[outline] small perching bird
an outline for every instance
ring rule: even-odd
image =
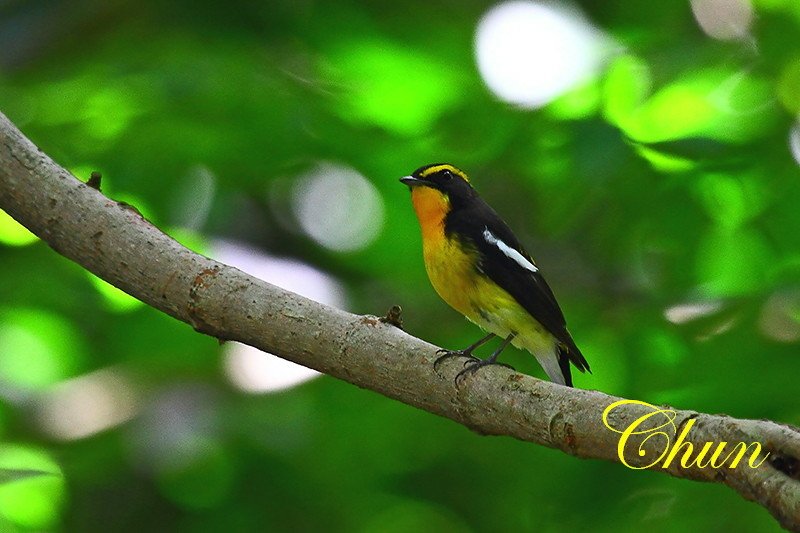
[[[582,372],[590,369],[567,329],[564,316],[551,290],[534,262],[502,219],[473,189],[466,174],[450,164],[430,164],[399,180],[410,187],[412,201],[422,232],[424,262],[430,280],[437,293],[452,307],[490,334],[463,350],[442,350],[443,355],[437,362],[451,356],[466,356],[470,358],[455,380],[486,365],[496,364],[498,356],[509,343],[533,354],[552,381],[563,385],[572,386],[570,361]],[[474,358],[473,351],[495,336],[505,339],[487,359]]]

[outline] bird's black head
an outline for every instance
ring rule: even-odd
[[[450,164],[442,163],[435,163],[418,168],[409,176],[403,177],[400,181],[406,184],[413,190],[419,187],[425,187],[434,189],[447,196],[450,202],[454,204],[465,202],[474,197],[476,193],[470,184],[467,175],[462,171]]]

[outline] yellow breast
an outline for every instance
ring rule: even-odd
[[[446,303],[475,322],[478,313],[473,304],[472,297],[479,282],[475,268],[476,252],[463,248],[456,240],[446,237],[444,231],[444,221],[449,208],[448,197],[437,190],[427,187],[418,187],[412,190],[412,202],[422,230],[423,252],[427,273],[435,290]]]
[[[452,307],[474,321],[477,317],[477,311],[474,306],[473,298],[478,282],[473,257],[457,245],[456,241],[445,238],[436,240],[423,238],[423,251],[426,268],[431,283],[438,294]]]

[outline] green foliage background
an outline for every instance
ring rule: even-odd
[[[479,77],[474,57],[475,26],[492,3],[471,0],[375,2],[341,0],[207,3],[116,0],[32,1],[0,1],[0,107],[39,147],[83,179],[98,169],[109,196],[135,204],[160,227],[202,253],[214,237],[244,242],[276,256],[296,258],[335,277],[345,288],[349,311],[381,315],[392,304],[403,305],[407,331],[445,347],[463,347],[480,333],[438,299],[426,280],[416,222],[400,177],[427,162],[450,161],[471,173],[475,187],[503,214],[542,266],[595,373],[576,376],[576,386],[678,407],[800,424],[798,396],[800,321],[800,172],[790,150],[790,133],[800,108],[800,5],[794,0],[755,0],[752,39],[718,42],[701,32],[687,2],[581,1],[586,16],[619,45],[596,77],[540,110],[523,110],[496,100]],[[461,426],[326,377],[275,394],[240,393],[224,376],[219,343],[176,321],[118,295],[2,217],[0,228],[0,463],[0,530],[322,531],[685,530],[767,531],[778,528],[766,511],[723,488],[573,457],[506,438],[476,436]],[[377,237],[366,248],[343,252],[323,247],[300,230],[290,207],[294,181],[322,161],[357,169],[378,190],[386,216]],[[35,406],[63,381],[105,368],[121,369],[134,380],[142,398],[133,420],[86,438],[60,441],[43,428]],[[207,217],[187,218],[198,171],[214,176],[213,200]],[[703,304],[707,312],[695,320],[670,322],[665,311],[686,304]],[[531,357],[517,352],[505,358],[522,372],[543,375]]]

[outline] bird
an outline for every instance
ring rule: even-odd
[[[592,370],[568,331],[563,312],[539,268],[501,217],[478,194],[463,171],[448,163],[435,163],[421,167],[399,180],[410,188],[412,204],[421,229],[424,264],[432,286],[444,301],[489,334],[462,350],[439,350],[440,357],[433,363],[435,368],[443,359],[459,356],[467,357],[464,367],[456,376],[455,383],[485,366],[496,364],[499,355],[509,344],[528,351],[534,356],[552,382],[572,387],[571,363],[581,372]],[[496,337],[503,339],[487,359],[479,359],[473,355],[474,350]]]

